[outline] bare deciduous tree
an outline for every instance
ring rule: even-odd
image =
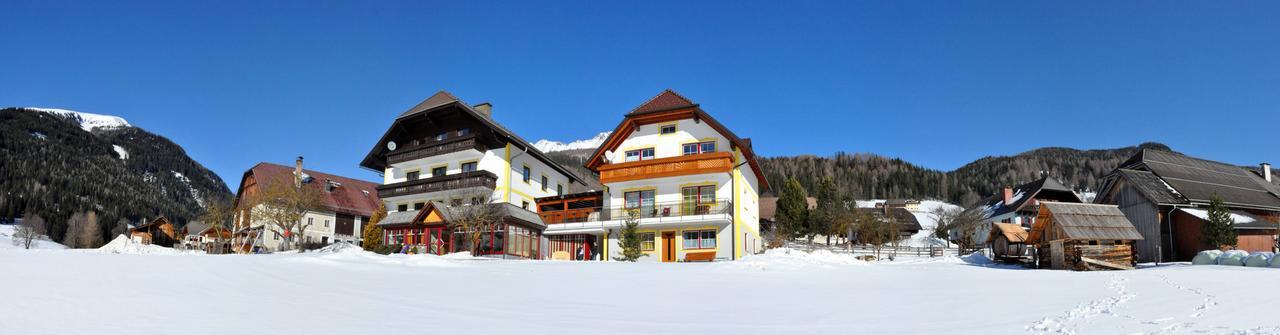
[[[983,223],[983,212],[977,209],[963,209],[956,207],[943,208],[941,207],[934,210],[931,214],[935,219],[937,223],[937,227],[935,233],[936,238],[945,236],[949,243],[954,242],[962,248],[971,249],[976,247],[976,234],[978,227]]]
[[[96,248],[102,244],[102,233],[99,226],[97,214],[92,211],[87,212],[75,213],[67,220],[67,231],[64,240],[64,245],[74,248]]]
[[[448,222],[451,230],[464,236],[465,241],[455,241],[455,245],[459,242],[465,242],[467,248],[473,255],[477,253],[477,246],[485,234],[499,226],[502,222],[505,215],[502,208],[503,204],[496,204],[488,203],[493,194],[485,191],[455,193],[449,198],[463,199],[461,202],[447,208],[450,215]]]
[[[29,249],[34,246],[37,246],[38,241],[46,232],[46,222],[38,215],[27,213],[24,216],[21,224],[15,227],[14,235],[12,240],[15,246],[21,246],[25,249]]]
[[[236,211],[229,199],[206,198],[204,202],[206,205],[204,209],[204,213],[200,216],[200,220],[208,225],[210,230],[214,233],[214,253],[224,253],[223,246],[231,242],[228,241],[230,234],[230,225],[234,219]],[[190,234],[199,234],[202,232],[187,232]]]
[[[305,231],[312,225],[304,222],[303,218],[307,212],[318,207],[321,203],[320,189],[298,181],[295,175],[295,180],[279,179],[268,181],[264,184],[260,184],[257,190],[246,199],[245,204],[254,220],[261,220],[286,236],[285,246],[286,250],[292,241],[292,247],[299,248],[302,244]]]

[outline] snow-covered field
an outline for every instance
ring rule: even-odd
[[[1078,333],[1083,334],[1228,333],[1280,334],[1280,321],[1268,316],[1280,297],[1280,291],[1268,288],[1280,275],[1277,269],[1216,266],[1175,265],[1120,272],[1075,272],[1019,269],[989,265],[982,257],[926,259],[893,263],[862,263],[841,255],[779,250],[735,262],[680,264],[481,260],[463,256],[383,256],[352,249],[323,253],[259,255],[119,254],[72,250],[7,250],[0,250],[0,274],[6,287],[0,301],[0,334],[353,334],[388,333],[652,334],[659,333],[728,334],[940,334]]]
[[[6,224],[0,224],[0,249],[23,249],[24,246],[13,244],[13,238],[14,230],[17,226]],[[43,238],[36,241],[32,247],[32,249],[67,249],[64,245]]]

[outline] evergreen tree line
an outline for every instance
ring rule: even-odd
[[[202,211],[199,199],[230,199],[231,192],[219,177],[189,158],[181,147],[165,138],[135,127],[100,129],[90,132],[81,128],[77,120],[59,115],[13,108],[0,109],[0,221],[10,221],[28,214],[40,216],[47,224],[47,234],[54,241],[73,241],[72,247],[94,247],[124,231],[127,224],[163,216],[180,225],[196,218]],[[128,158],[122,160],[112,145],[119,145],[127,151]]]

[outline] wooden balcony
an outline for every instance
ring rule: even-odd
[[[462,136],[450,138],[440,141],[430,141],[414,146],[408,145],[391,153],[387,154],[387,164],[393,164],[450,153],[473,149],[482,153],[487,149],[482,145],[475,134],[470,134]]]
[[[492,189],[496,187],[496,175],[487,171],[475,171],[415,180],[378,186],[378,196],[384,199],[392,197],[460,189],[474,187],[481,187]]]
[[[600,176],[600,182],[605,184],[618,182],[677,176],[726,172],[732,171],[733,163],[732,153],[726,152],[710,153],[637,161],[602,165],[598,169]]]

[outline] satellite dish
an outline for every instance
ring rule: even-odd
[[[604,156],[607,161],[612,162],[613,162],[614,158],[614,152],[608,150],[604,152]]]
[[[389,151],[393,151],[395,150],[397,146],[395,142],[393,141],[388,141],[386,145],[386,146]]]

